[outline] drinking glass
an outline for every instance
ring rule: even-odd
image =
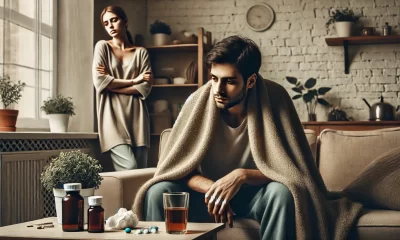
[[[189,201],[189,192],[172,192],[170,193],[163,193],[163,200],[165,219],[166,228],[166,232],[172,234],[185,234],[187,230],[188,215]]]

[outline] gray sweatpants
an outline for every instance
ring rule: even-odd
[[[119,171],[128,170],[142,168],[147,168],[147,159],[148,147],[133,147],[127,144],[122,144],[114,147],[110,151],[110,155],[112,159],[115,171]]]
[[[293,196],[289,190],[285,185],[276,182],[272,182],[265,186],[250,186],[242,187],[230,202],[232,210],[236,213],[236,217],[240,217],[254,219],[260,223],[260,235],[262,240],[289,239],[295,239],[295,209]],[[190,196],[189,205],[189,221],[194,222],[211,222],[212,220],[208,214],[206,206],[204,202],[204,194],[199,193],[190,189],[183,181],[164,181],[153,185],[149,189],[146,194],[144,205],[144,216],[146,221],[164,221],[163,199],[162,192],[189,192]]]

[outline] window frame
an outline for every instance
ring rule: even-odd
[[[10,6],[10,4],[7,5],[6,2],[11,0],[4,0],[4,7],[0,7],[0,17],[5,21],[9,21],[17,26],[22,27],[34,32],[35,36],[35,55],[36,63],[34,68],[35,72],[36,85],[35,88],[35,102],[37,109],[35,113],[35,118],[26,118],[18,117],[16,126],[18,131],[31,130],[49,131],[49,120],[46,118],[41,118],[41,113],[40,106],[42,105],[41,96],[42,85],[40,76],[41,72],[40,64],[41,60],[41,36],[45,36],[51,38],[53,42],[52,75],[52,79],[50,89],[50,96],[52,97],[56,96],[57,88],[57,34],[58,19],[57,18],[57,0],[52,0],[52,9],[53,17],[52,21],[53,23],[51,28],[46,24],[41,22],[42,12],[41,0],[34,0],[36,8],[35,11],[35,20],[12,9],[5,8],[6,6]],[[8,20],[4,14],[7,10],[7,14],[12,14],[13,18],[11,21],[8,17]],[[4,58],[0,66],[4,69],[5,65],[17,65],[15,64],[4,63]],[[4,41],[6,33],[4,31],[3,35]]]

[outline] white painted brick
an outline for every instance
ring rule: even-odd
[[[387,6],[391,7],[395,5],[395,0],[375,0],[376,6],[380,7],[381,6]]]
[[[369,68],[369,63],[365,62],[353,62],[352,64],[351,62],[350,68],[353,70],[362,69]],[[343,67],[344,69],[344,62],[342,62]]]
[[[379,7],[375,8],[364,8],[363,10],[363,14],[365,17],[369,17],[386,16],[388,13],[388,11],[386,7]]]
[[[376,69],[380,69],[378,68],[382,69],[385,68],[385,61],[383,60],[378,60],[380,61],[374,60],[376,61],[371,61],[365,64],[365,68]]]
[[[389,7],[388,9],[389,15],[398,15],[400,12],[400,6],[395,6],[397,7]],[[394,23],[389,23],[389,25],[391,25]]]
[[[225,15],[220,16],[222,15],[218,16],[211,16],[211,23],[221,24],[222,23],[229,23],[233,21],[233,16]]]
[[[279,56],[273,56],[272,58],[273,62],[281,62],[279,63],[286,62],[292,62],[291,59],[293,57]]]
[[[394,52],[390,53],[378,53],[374,52],[374,53],[365,52],[361,54],[363,60],[395,60],[395,54]]]
[[[372,71],[372,75],[375,77],[382,77],[383,75],[383,70],[381,69],[373,69]]]
[[[385,86],[384,84],[385,91],[388,92],[396,92],[400,91],[400,85],[398,84],[386,84]]]
[[[330,54],[329,57],[326,53],[325,56],[327,56],[327,60],[336,61],[344,61],[344,57],[343,54]]]
[[[315,18],[315,14],[314,10],[303,10],[302,13],[302,17],[305,18]]]
[[[313,46],[313,42],[311,37],[308,37],[304,38],[300,38],[300,46]]]
[[[397,98],[397,92],[383,92],[382,95],[385,99],[385,102],[390,102],[394,101],[395,98]],[[393,98],[393,100],[391,99],[388,98]]]
[[[291,50],[293,56],[302,55],[302,49],[299,47],[292,47]]]
[[[353,83],[368,83],[370,82],[370,78],[366,77],[353,77]]]
[[[371,83],[396,83],[396,79],[393,75],[392,77],[388,76],[390,77],[372,77],[370,80]]]
[[[400,66],[400,61],[384,61],[384,64],[385,68],[399,68]]]
[[[364,7],[373,7],[374,5],[374,1],[370,0],[352,0],[351,2],[350,0],[351,8]]]
[[[305,62],[314,62],[318,61],[318,56],[316,55],[306,55],[305,58]]]
[[[313,37],[313,44],[317,46],[322,46],[326,47],[327,46],[325,41],[325,37]]]
[[[278,13],[290,13],[294,11],[294,7],[291,5],[280,5],[277,10]],[[299,10],[298,8],[297,10]]]
[[[299,39],[287,39],[285,40],[286,42],[286,46],[292,47],[299,46],[300,46]]]
[[[332,80],[329,81],[332,81],[334,84],[339,85],[348,85],[353,83],[353,81],[351,77],[345,77],[343,78],[336,78]]]
[[[383,69],[383,75],[386,76],[396,76],[396,69]]]
[[[311,70],[312,68],[312,64],[310,63],[306,63],[300,62],[300,64],[299,69],[302,70]]]
[[[323,29],[313,29],[311,32],[311,34],[313,37],[318,36],[322,36],[326,37],[327,33],[327,31],[324,27]]]
[[[293,71],[297,70],[295,71],[299,70],[299,63],[286,63],[285,66],[286,64],[286,69],[289,70]]]
[[[398,69],[397,70],[397,74],[399,77],[400,73],[400,68]]]
[[[338,8],[345,8],[350,6],[350,4],[349,0],[335,0],[334,3],[333,7]],[[328,4],[327,6],[329,6]]]
[[[267,39],[265,39],[261,38],[260,40],[259,38],[259,46],[262,47],[272,47],[273,45],[271,40]]]
[[[292,37],[292,32],[290,31],[280,31],[278,34],[278,38],[284,39],[288,39]]]
[[[344,65],[343,67],[343,62],[328,62],[328,68],[331,69],[343,69]]]
[[[377,102],[378,98],[382,95],[381,94],[380,92],[358,92],[357,94],[357,98],[361,99],[362,98],[366,98],[366,100],[371,104],[372,102],[372,104],[376,102]],[[366,105],[365,106],[366,108]]]
[[[302,26],[300,22],[292,22],[290,25],[290,30],[301,30],[302,28]]]
[[[299,63],[304,62],[305,59],[304,56],[292,56],[288,59],[290,59],[290,62],[301,62]]]
[[[301,29],[306,30],[311,30],[313,29],[313,25],[309,22],[305,21],[307,20],[302,20],[301,23]]]
[[[384,86],[381,84],[356,84],[357,90],[359,92],[383,92],[384,90]]]
[[[277,38],[279,39],[276,39],[272,40],[272,45],[277,47],[281,47],[285,46],[285,40],[283,39]]]
[[[325,8],[321,9],[315,9],[316,18],[328,18],[329,16],[329,9]]]
[[[329,49],[326,45],[325,47],[321,47],[317,48],[319,54],[322,54],[329,53],[330,50]]]
[[[291,5],[295,6],[300,7],[300,1],[296,0],[283,0],[284,5]]]
[[[291,49],[287,47],[282,47],[278,48],[278,55],[283,56],[290,56],[291,54]]]
[[[288,21],[280,21],[282,22],[278,22],[274,24],[278,30],[279,31],[285,30],[289,30],[290,24],[290,22]]]
[[[400,52],[396,52],[396,60],[400,60]]]
[[[317,54],[318,52],[318,48],[313,46],[311,47],[303,47],[302,50],[303,54]]]

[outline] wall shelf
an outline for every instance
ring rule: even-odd
[[[345,74],[349,74],[349,64],[348,47],[352,45],[360,45],[383,44],[395,44],[400,43],[400,35],[392,35],[388,36],[356,36],[340,38],[325,38],[325,40],[328,46],[343,46],[344,50],[344,58],[345,70]]]
[[[156,88],[168,88],[183,87],[198,87],[198,84],[161,84],[157,85],[154,85],[151,87]]]

